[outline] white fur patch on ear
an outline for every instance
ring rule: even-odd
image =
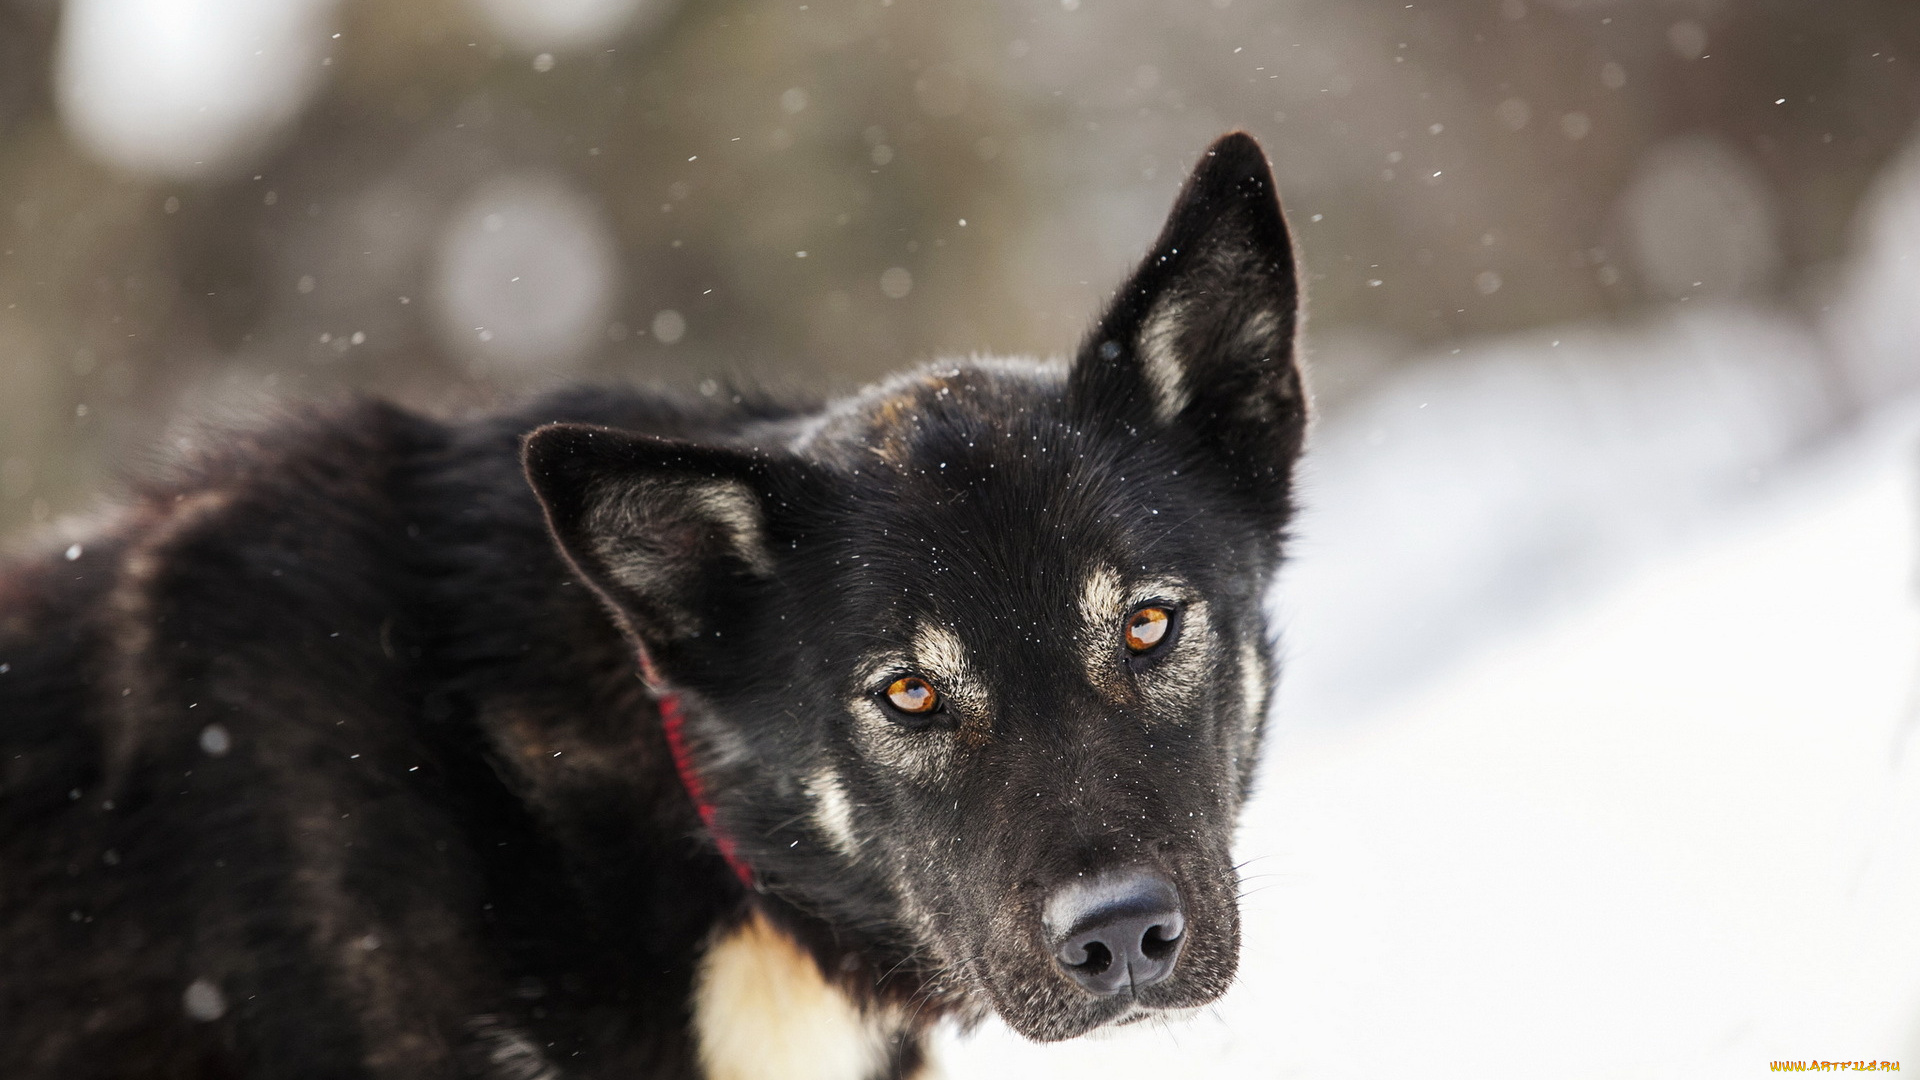
[[[1241,326],[1237,344],[1240,349],[1249,353],[1262,353],[1275,348],[1284,347],[1288,344],[1279,340],[1280,320],[1272,310],[1260,309],[1247,315]]]
[[[714,940],[702,961],[695,991],[693,1022],[701,1065],[708,1080],[865,1080],[880,1072],[902,1025],[897,1011],[884,1008],[865,1010],[824,978],[813,958],[756,911],[746,922]]]
[[[701,485],[696,491],[695,500],[708,518],[722,526],[736,555],[758,573],[765,575],[772,572],[772,560],[763,543],[764,527],[758,499],[746,485],[737,481]]]
[[[1178,343],[1183,327],[1183,306],[1167,300],[1156,307],[1140,328],[1137,346],[1138,358],[1144,380],[1153,396],[1153,414],[1162,423],[1171,423],[1189,404],[1191,396],[1185,381],[1186,365],[1178,354]]]
[[[724,552],[713,550],[715,542],[760,575],[772,574],[772,558],[765,546],[760,504],[752,491],[739,480],[671,477],[640,477],[602,483],[596,491],[584,526],[593,554],[616,584],[652,600],[674,619],[676,633],[697,629],[693,613],[678,607],[694,574],[701,573],[704,560]]]
[[[844,783],[838,775],[828,768],[821,768],[805,779],[802,784],[814,801],[813,822],[825,834],[836,851],[850,859],[858,857],[860,841],[853,827],[851,802]]]

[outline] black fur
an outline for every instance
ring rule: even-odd
[[[316,410],[231,438],[198,465],[144,489],[87,543],[14,564],[0,578],[0,1065],[7,1077],[689,1077],[701,1074],[692,1008],[704,948],[754,911],[803,944],[828,978],[891,1026],[882,1073],[912,1074],[930,1020],[996,1011],[1029,1037],[1049,1039],[1214,999],[1232,980],[1238,939],[1230,834],[1255,761],[1269,677],[1262,602],[1277,564],[1306,412],[1293,350],[1297,305],[1293,258],[1265,160],[1251,138],[1233,134],[1208,151],[1156,247],[1071,364],[939,363],[834,403],[585,389],[475,422],[445,423],[372,402]],[[1063,977],[1040,942],[1039,905],[1076,875],[1124,866],[1151,866],[1179,885],[1189,930],[1175,976],[1132,997],[1094,998]],[[674,771],[653,694],[679,694],[696,769],[756,884],[735,881]],[[888,712],[873,682],[945,641],[964,653],[941,710],[923,718]],[[1153,656],[1129,655],[1096,603],[1099,582],[1175,611],[1176,634]]]

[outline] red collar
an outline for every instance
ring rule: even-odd
[[[674,692],[659,692],[656,697],[665,737],[680,779],[722,857],[743,885],[751,889],[755,886],[752,870],[740,856],[732,839],[719,825],[713,804],[709,801],[701,778],[693,766],[684,731],[685,723],[679,694]]]

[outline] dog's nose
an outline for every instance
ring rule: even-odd
[[[1086,878],[1061,887],[1049,900],[1043,912],[1043,928],[1056,963],[1076,982],[1094,995],[1109,996],[1150,986],[1167,978],[1172,972],[1184,942],[1184,918],[1178,892],[1165,877],[1151,871],[1135,869]]]

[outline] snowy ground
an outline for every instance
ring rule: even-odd
[[[1241,984],[1216,1007],[1186,1025],[1040,1048],[993,1029],[942,1052],[949,1077],[1385,1076],[1755,1076],[1773,1059],[1920,1059],[1920,748],[1909,747],[1920,622],[1912,596],[1920,408],[1909,402],[1775,469],[1767,483],[1676,543],[1679,553],[1638,561],[1585,603],[1523,619],[1524,631],[1492,636],[1440,673],[1336,724],[1288,720],[1287,694],[1262,798],[1249,811],[1241,849],[1248,865],[1247,938]]]

